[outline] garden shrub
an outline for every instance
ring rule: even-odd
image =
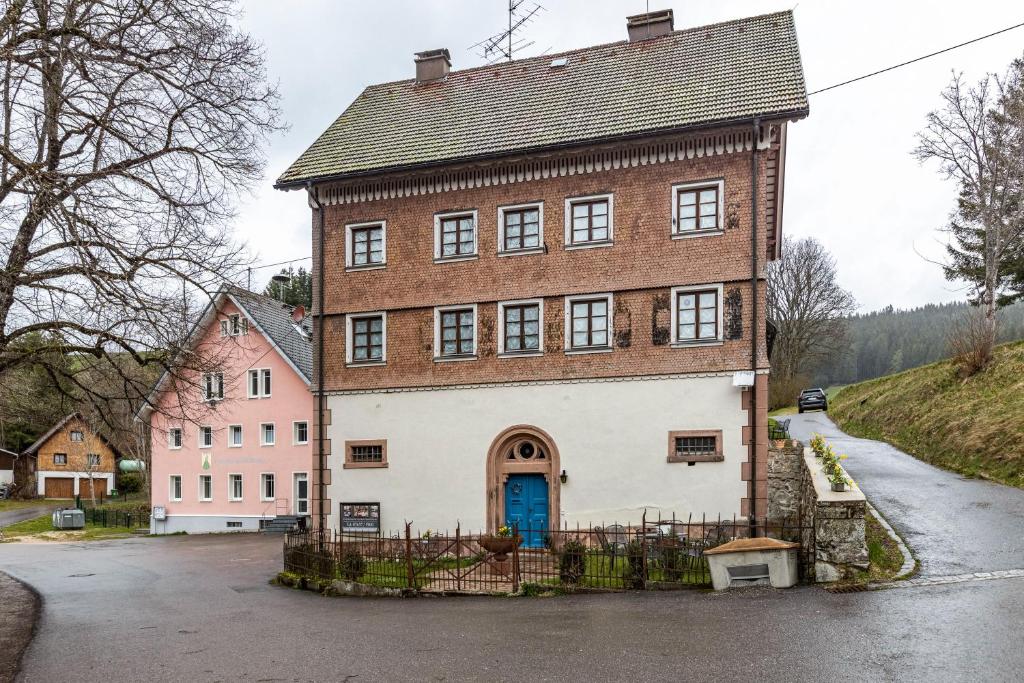
[[[559,560],[559,576],[562,583],[573,585],[580,583],[585,575],[586,565],[586,548],[579,540],[569,540],[563,544]]]
[[[118,489],[120,493],[137,493],[142,490],[142,479],[137,473],[124,473],[118,479]]]
[[[342,578],[351,581],[358,581],[366,571],[366,562],[362,555],[355,550],[351,549],[346,549],[342,555],[339,567],[339,573]]]

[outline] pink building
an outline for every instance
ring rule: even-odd
[[[187,532],[192,533],[286,529],[309,514],[313,398],[309,388],[312,371],[310,332],[305,311],[241,289],[228,287],[220,291],[194,328],[191,349],[210,364],[209,371],[176,379],[164,374],[139,418],[149,420],[152,428],[151,500],[154,511],[150,529],[155,533]]]

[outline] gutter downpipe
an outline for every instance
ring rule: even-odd
[[[324,275],[325,259],[323,206],[313,189],[312,181],[307,181],[306,188],[311,203],[315,203],[317,215],[317,229],[319,252],[317,262],[317,307],[316,312],[317,334],[317,466],[318,473],[317,488],[318,499],[317,504],[318,527],[322,533],[326,526],[324,506],[325,494],[324,474],[325,470],[325,452],[324,448],[325,428],[324,422],[325,406],[324,381],[324,310],[325,306]]]
[[[752,317],[751,330],[751,365],[754,375],[750,404],[751,412],[750,457],[750,504],[749,517],[751,538],[756,536],[757,488],[757,437],[758,415],[757,395],[758,341],[759,328],[758,323],[759,305],[758,296],[758,179],[760,118],[756,116],[753,120],[753,141],[751,163],[751,185],[752,199],[751,264]]]

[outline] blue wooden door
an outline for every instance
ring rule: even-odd
[[[539,548],[544,546],[544,539],[548,530],[548,486],[543,474],[515,474],[510,475],[505,485],[505,514],[506,524],[518,526],[520,534],[523,538],[523,547]]]

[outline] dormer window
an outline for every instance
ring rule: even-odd
[[[435,261],[463,260],[477,257],[477,211],[470,211],[435,214],[435,246],[434,253]]]
[[[565,240],[566,248],[581,248],[611,245],[613,237],[613,196],[609,194],[566,199],[565,215],[566,228]]]

